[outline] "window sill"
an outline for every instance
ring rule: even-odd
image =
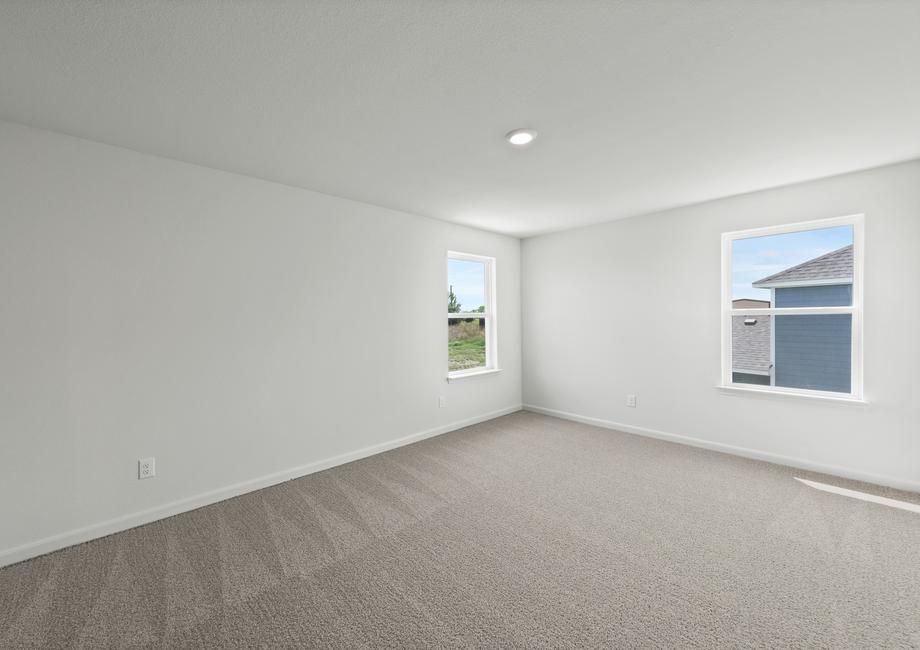
[[[454,373],[449,373],[447,377],[447,382],[452,382],[458,380],[485,376],[495,374],[501,372],[501,368],[495,368],[491,369],[477,369],[469,371],[461,371]]]
[[[721,384],[716,386],[717,389],[730,393],[745,394],[772,397],[814,400],[839,403],[857,406],[865,406],[869,404],[866,400],[857,398],[850,396],[838,396],[816,393],[811,393],[775,390]]]

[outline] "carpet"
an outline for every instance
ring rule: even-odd
[[[520,412],[0,569],[0,647],[5,648],[379,648],[480,647],[485,648],[920,647],[920,514],[821,491],[795,480],[799,477],[919,504],[915,495],[529,413]]]

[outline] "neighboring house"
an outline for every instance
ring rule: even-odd
[[[851,316],[847,314],[824,314],[819,315],[785,315],[773,317],[772,327],[767,318],[763,328],[771,334],[771,385],[850,393],[851,341]],[[852,304],[853,260],[853,246],[849,245],[752,283],[753,288],[770,289],[772,298],[770,302],[775,308],[796,307],[843,306]],[[762,357],[760,338],[750,335],[739,340],[752,348],[738,350],[742,359]]]
[[[738,383],[771,385],[772,356],[771,351],[771,316],[732,316],[732,381]],[[732,301],[733,309],[761,309],[770,307],[770,301],[750,299],[737,299]]]

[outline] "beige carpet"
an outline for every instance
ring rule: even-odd
[[[0,570],[0,648],[255,647],[617,647],[750,647],[867,648],[920,647],[920,514],[822,492],[794,480],[795,475],[920,504],[916,496],[526,413],[518,413]]]

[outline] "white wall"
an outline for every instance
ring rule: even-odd
[[[311,192],[0,122],[0,564],[133,525],[342,460],[341,456],[411,435],[437,432],[520,405],[520,244],[518,240]],[[500,374],[446,384],[445,254],[448,249],[497,257]],[[158,477],[138,482],[135,460],[156,456]],[[438,395],[448,396],[448,408],[438,408]]]
[[[525,240],[523,244],[524,404],[647,434],[688,436],[695,443],[920,491],[920,235],[920,162],[912,162]],[[733,393],[715,388],[720,381],[720,233],[728,231],[844,215],[865,212],[865,385],[866,407],[796,398]],[[638,394],[638,409],[625,407],[625,394]]]

